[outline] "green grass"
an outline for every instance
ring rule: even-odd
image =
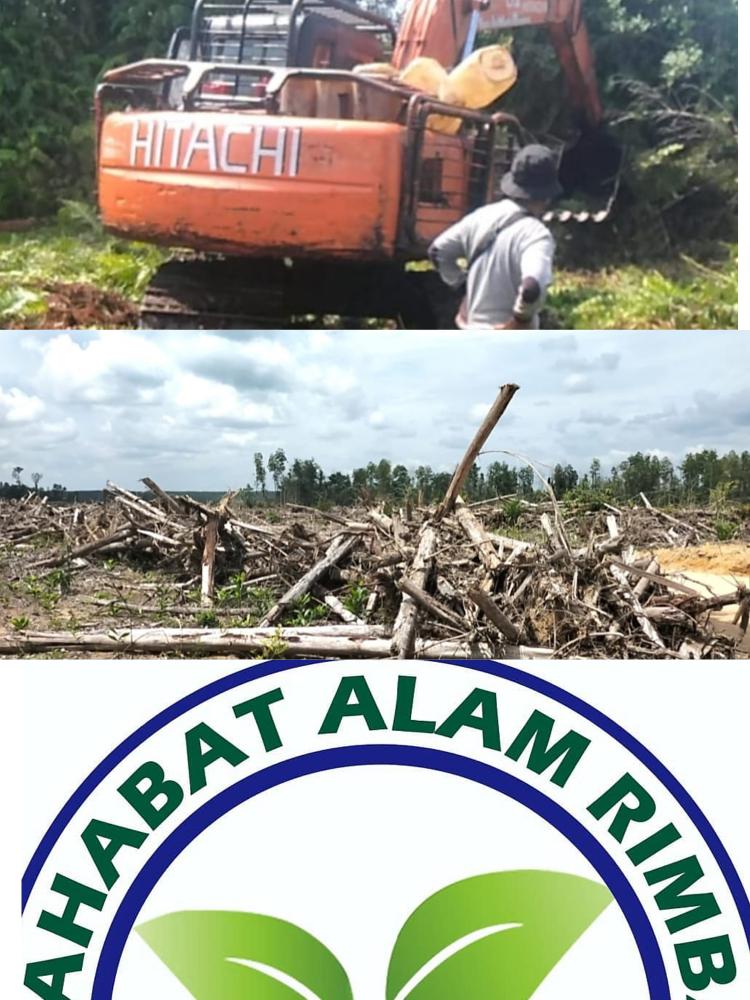
[[[654,266],[643,268],[631,265],[594,272],[558,271],[548,301],[547,326],[569,329],[736,329],[738,321],[738,280],[737,247],[733,245],[726,260],[708,265],[684,256],[659,268]]]
[[[119,240],[105,233],[98,221],[93,208],[79,203],[67,203],[60,211],[56,220],[22,233],[0,233],[0,321],[11,322],[34,318],[44,314],[48,302],[45,287],[55,283],[75,283],[90,284],[100,289],[117,293],[128,299],[137,301],[141,298],[155,270],[169,256],[164,250],[147,245]]]
[[[725,329],[737,327],[738,278],[737,245],[717,248],[723,259],[705,264],[685,255],[662,264],[610,266],[592,272],[558,269],[548,301],[545,327],[572,329]],[[169,257],[168,251],[147,245],[119,240],[103,232],[92,206],[70,201],[63,206],[56,220],[23,233],[0,234],[0,324],[13,325],[41,320],[47,308],[47,287],[55,283],[83,283],[138,303],[158,266]],[[413,269],[431,266],[424,261]],[[269,523],[278,515],[268,514]]]

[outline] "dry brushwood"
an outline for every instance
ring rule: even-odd
[[[737,606],[736,623],[745,631],[750,617],[750,591],[739,586],[735,593],[713,598],[663,574],[652,550],[715,540],[711,511],[695,510],[667,515],[643,498],[636,507],[572,511],[551,495],[539,502],[521,501],[511,523],[504,511],[505,498],[467,505],[460,499],[461,472],[489,434],[516,390],[506,386],[458,468],[454,488],[437,509],[404,503],[404,509],[360,508],[324,512],[294,504],[267,511],[240,509],[231,495],[215,506],[167,493],[147,477],[148,495],[137,495],[108,482],[102,504],[52,504],[32,492],[22,500],[0,502],[0,555],[11,581],[42,580],[64,569],[70,592],[83,595],[87,578],[98,584],[107,565],[110,584],[123,566],[129,575],[115,596],[79,596],[88,613],[102,615],[101,624],[53,631],[4,622],[0,603],[0,655],[19,655],[62,649],[77,655],[93,651],[126,654],[207,653],[249,656],[493,657],[728,658],[735,653],[735,641],[714,631],[710,616],[719,607]],[[167,595],[156,600],[160,585],[136,576],[145,570],[170,581]],[[234,580],[237,598],[229,609],[220,600]],[[266,604],[253,604],[254,588],[263,584]]]
[[[59,566],[70,570],[73,591],[89,577],[99,582],[104,562],[161,573],[173,581],[168,603],[155,602],[156,583],[132,582],[123,598],[83,596],[79,600],[98,614],[113,613],[112,627],[57,632],[8,629],[0,618],[0,653],[7,655],[62,649],[75,653],[103,651],[124,653],[207,652],[248,655],[356,656],[634,657],[731,657],[732,641],[713,632],[709,615],[718,608],[737,604],[737,623],[745,629],[750,608],[750,593],[740,588],[733,594],[711,597],[664,575],[654,557],[637,558],[636,551],[710,538],[709,519],[697,510],[668,522],[649,507],[582,514],[564,518],[570,556],[563,550],[547,502],[526,507],[518,524],[525,538],[514,538],[498,506],[455,504],[454,512],[437,521],[431,508],[406,512],[361,509],[330,512],[280,509],[270,525],[249,511],[237,512],[231,501],[214,507],[152,489],[148,500],[109,483],[104,503],[81,506],[50,504],[35,496],[0,504],[0,532],[15,578],[43,577]],[[237,574],[242,574],[238,601],[230,608],[233,620],[247,617],[252,627],[179,628],[159,624],[167,618],[189,624],[192,615],[224,613],[214,598]],[[248,589],[262,584],[274,594],[273,605],[260,615],[247,598]],[[295,613],[304,597],[319,613],[307,629],[296,625]],[[356,584],[363,593],[359,608],[347,607],[347,595]]]

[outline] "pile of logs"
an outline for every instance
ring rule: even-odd
[[[444,657],[564,658],[732,657],[733,641],[713,631],[709,614],[721,606],[738,605],[736,622],[746,630],[750,613],[750,590],[709,598],[686,583],[664,576],[655,557],[638,555],[643,549],[697,543],[711,537],[709,521],[694,515],[684,521],[644,504],[639,509],[607,509],[571,519],[553,497],[541,504],[526,504],[518,524],[503,526],[502,501],[466,505],[460,495],[465,476],[517,387],[505,385],[459,467],[439,508],[367,509],[325,512],[288,504],[270,522],[239,508],[231,494],[214,507],[167,493],[147,478],[148,499],[108,482],[103,505],[53,507],[34,497],[0,507],[0,538],[13,549],[18,573],[42,575],[62,565],[84,575],[97,560],[116,557],[132,565],[169,571],[184,594],[193,587],[201,599],[167,609],[177,617],[213,607],[218,586],[240,573],[245,584],[269,587],[276,601],[252,627],[105,627],[53,633],[0,629],[0,655],[56,650],[148,654],[171,652],[262,657]],[[321,612],[315,625],[293,627],[288,621],[302,600],[314,601]],[[369,594],[357,615],[343,603],[354,585]],[[152,609],[147,593],[144,604],[120,605],[138,623]],[[44,535],[58,544],[37,557],[34,539]]]

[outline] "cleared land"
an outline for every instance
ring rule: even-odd
[[[732,657],[738,655],[750,614],[750,581],[745,573],[750,557],[750,519],[738,517],[733,543],[717,542],[711,510],[667,512],[642,507],[571,512],[553,501],[508,503],[508,498],[454,507],[353,508],[321,511],[296,506],[244,508],[234,496],[212,505],[166,494],[148,480],[152,493],[136,495],[109,483],[103,504],[53,505],[30,493],[24,500],[0,502],[0,656],[221,656],[258,657],[444,656],[646,658]],[[708,561],[708,577],[695,577]]]

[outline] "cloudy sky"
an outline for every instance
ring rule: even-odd
[[[427,463],[437,470],[452,470],[502,383],[515,382],[522,387],[486,447],[522,453],[541,463],[570,462],[583,472],[594,455],[608,468],[636,449],[679,459],[688,451],[708,446],[722,450],[750,448],[750,336],[733,333],[422,333],[377,331],[264,333],[93,332],[89,333],[0,332],[0,479],[8,480],[13,466],[44,473],[43,486],[59,481],[71,489],[96,489],[110,478],[131,489],[146,474],[172,490],[222,490],[245,485],[251,478],[252,454],[283,447],[289,459],[314,457],[327,472],[350,469],[384,457],[411,467]]]

